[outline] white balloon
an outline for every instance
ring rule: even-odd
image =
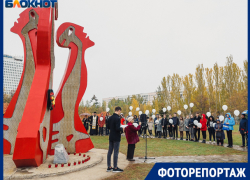
[[[134,108],[131,106],[128,108],[131,110]]]
[[[203,126],[201,125],[203,124],[199,123],[198,122],[197,127],[201,128]]]
[[[215,127],[216,123],[213,123],[213,127]]]
[[[187,109],[188,107],[188,105],[184,105],[184,109]]]
[[[195,120],[192,122],[196,125],[199,123],[197,122],[199,121]]]
[[[142,111],[139,111],[139,115],[143,114],[142,113]]]
[[[136,128],[138,125],[138,123],[133,123],[133,124]]]
[[[228,108],[227,105],[223,105],[222,108],[225,112]]]
[[[155,119],[155,115],[152,115],[152,118]]]
[[[132,116],[132,112],[129,112],[129,116]]]
[[[167,110],[170,111],[171,109],[170,105],[169,107],[168,105]]]
[[[149,110],[146,110],[145,113],[147,116],[149,114]]]
[[[139,111],[141,109],[138,107],[137,106],[136,111]]]
[[[190,103],[190,104],[191,109],[194,105],[194,103]]]
[[[172,124],[173,124],[173,120],[171,119],[169,119],[169,123]]]
[[[167,109],[165,108],[163,108],[163,112],[166,112]]]
[[[239,110],[235,110],[234,113],[236,116],[239,116],[240,113]]]
[[[224,116],[220,115],[222,116],[219,116],[219,120],[222,121],[224,120]]]
[[[179,110],[177,111],[178,115],[181,115],[181,111]]]
[[[100,121],[103,121],[103,117],[100,117]]]
[[[156,119],[155,124],[159,124],[159,120],[157,120]]]
[[[111,110],[108,108],[106,108],[106,111],[109,112]]]
[[[212,113],[208,112],[205,114],[209,117],[212,115],[210,114]]]
[[[152,109],[152,112],[155,113],[157,111],[154,109]]]

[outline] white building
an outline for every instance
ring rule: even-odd
[[[23,58],[21,57],[17,57],[6,55],[3,56],[3,60],[4,80],[4,93],[7,94],[11,94],[11,92],[15,92],[19,83],[23,69]]]
[[[157,95],[156,92],[151,92],[153,93],[147,93],[135,94],[137,97],[137,95],[141,95],[144,99],[144,100],[147,104],[149,101],[152,105],[152,103],[154,99],[154,97],[158,96]],[[129,96],[131,99],[132,95],[124,95],[126,96],[120,96],[105,98],[102,99],[102,101],[106,101],[106,105],[108,108],[108,103],[113,99],[120,100],[124,100],[128,98],[128,96]]]

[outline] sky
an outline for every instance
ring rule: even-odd
[[[203,63],[204,67],[212,68],[216,62],[221,66],[225,65],[227,56],[231,54],[234,58],[234,62],[243,68],[243,61],[247,59],[247,0],[156,0],[76,0],[72,1],[64,0],[59,0],[59,17],[55,24],[55,30],[64,22],[71,22],[83,26],[85,32],[96,45],[86,50],[85,57],[85,62],[87,66],[88,76],[88,83],[86,91],[83,97],[83,101],[90,100],[93,95],[96,95],[100,103],[103,98],[144,93],[155,92],[163,77],[177,73],[182,76],[192,73],[194,74],[196,66]],[[20,39],[17,35],[10,32],[10,29],[18,18],[20,13],[25,9],[19,8],[12,8],[10,9],[4,8],[4,54],[23,56],[23,47]],[[55,42],[55,55],[56,63],[54,73],[54,82],[53,87],[55,93],[58,89],[66,67],[69,51],[68,49],[58,47]]]

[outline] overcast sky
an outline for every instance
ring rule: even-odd
[[[88,85],[83,100],[88,100],[95,94],[100,102],[104,98],[122,95],[128,95],[142,93],[154,92],[164,76],[171,75],[176,72],[182,76],[190,73],[194,73],[197,65],[203,63],[205,67],[212,67],[216,61],[220,66],[224,65],[226,61],[226,57],[232,54],[235,62],[243,68],[243,61],[247,59],[247,0],[152,0],[76,0],[72,1],[64,0],[59,0],[59,19],[55,22],[56,30],[63,22],[70,22],[78,24],[84,27],[84,31],[96,45],[86,50],[85,60],[88,71]],[[10,32],[10,29],[18,18],[23,9],[14,8],[10,9],[4,8],[4,53],[11,55],[19,55],[23,56],[23,49],[21,41],[17,35]],[[54,91],[57,91],[65,69],[69,51],[64,48],[59,48],[55,42],[55,49],[56,65],[54,73]]]

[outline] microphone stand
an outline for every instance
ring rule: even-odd
[[[148,158],[147,155],[147,128],[146,130],[147,126],[146,126],[142,127],[142,128],[145,133],[143,135],[143,139],[146,134],[146,138],[145,149],[145,157],[139,157],[139,159],[146,159],[144,161],[145,163],[147,159],[156,159],[154,158]]]

